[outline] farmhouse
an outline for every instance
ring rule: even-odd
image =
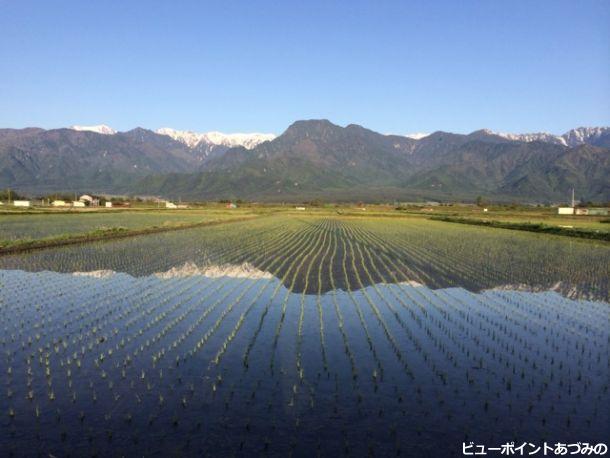
[[[15,200],[14,202],[13,200],[13,205],[17,207],[30,207],[31,205],[31,201],[27,200]]]
[[[608,208],[597,208],[575,207],[558,207],[558,214],[563,215],[593,216],[606,216],[610,213]]]
[[[99,204],[99,199],[96,198],[90,195],[85,195],[79,196],[79,201],[85,203],[85,205],[96,206],[100,205]]]
[[[574,213],[574,208],[572,207],[559,207],[558,210],[558,214],[563,215],[573,215]]]

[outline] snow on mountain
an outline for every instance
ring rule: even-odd
[[[277,135],[266,133],[240,133],[226,134],[215,131],[201,133],[177,130],[169,128],[161,128],[156,130],[157,134],[165,135],[183,143],[193,149],[197,147],[209,150],[219,146],[229,148],[240,146],[251,149],[263,142],[273,140]],[[481,130],[491,135],[496,135],[510,140],[528,142],[539,141],[572,147],[584,144],[592,144],[602,136],[610,134],[610,127],[580,127],[569,131],[561,136],[543,132],[518,134],[497,132],[486,129]],[[87,126],[73,125],[68,128],[79,131],[89,131],[107,135],[112,135],[118,132],[105,124]],[[430,133],[410,133],[403,136],[416,140],[427,137]]]
[[[188,147],[193,148],[198,144],[204,139],[205,134],[188,131],[182,131],[169,128],[161,128],[154,131],[158,134],[165,135],[170,137],[175,140],[179,141],[187,145]]]
[[[598,139],[603,135],[610,133],[610,127],[582,127],[573,129],[566,133],[562,137],[567,145],[571,147],[586,143],[590,143]]]
[[[503,133],[493,132],[494,134],[510,140],[528,142],[538,141],[555,144],[568,145],[563,137],[543,132],[535,133],[515,134],[507,133]]]
[[[204,133],[198,133],[190,131],[182,131],[169,128],[159,128],[156,133],[169,136],[175,140],[182,142],[191,148],[194,148],[201,144],[224,146],[230,148],[238,146],[242,146],[248,149],[252,149],[262,142],[272,140],[276,137],[274,134],[256,133],[240,133],[226,134],[216,131]]]
[[[101,134],[108,135],[112,135],[117,133],[117,131],[106,125],[102,124],[101,125],[85,126],[76,125],[70,126],[70,129],[80,131],[88,131],[95,132]]]
[[[610,133],[610,127],[582,127],[571,130],[560,136],[542,132],[542,133],[511,134],[509,133],[498,133],[494,132],[494,134],[511,140],[528,142],[539,141],[573,147],[583,144],[592,144],[602,136]]]
[[[404,136],[411,139],[418,140],[426,137],[430,135],[429,133],[412,133],[408,134],[405,134]]]
[[[263,142],[272,140],[277,137],[275,134],[263,133],[243,133],[225,134],[218,132],[208,132],[206,135],[207,140],[211,143],[224,145],[230,147],[239,146],[243,146],[247,149],[251,149]]]

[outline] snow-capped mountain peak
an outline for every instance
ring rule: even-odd
[[[175,140],[179,141],[184,144],[191,148],[193,148],[203,140],[205,134],[197,133],[190,131],[183,131],[177,130],[170,128],[161,128],[156,130],[156,133],[159,134],[168,136]]]
[[[275,134],[261,133],[240,133],[226,134],[214,131],[204,133],[200,133],[189,131],[182,131],[169,128],[159,128],[156,133],[169,136],[175,140],[179,141],[185,144],[190,148],[194,148],[203,143],[207,145],[216,145],[230,147],[242,146],[248,149],[252,149],[262,142],[272,140],[276,137]]]
[[[568,146],[576,146],[585,143],[589,143],[610,132],[610,127],[578,127],[580,128],[573,129],[564,134],[562,137]]]
[[[563,145],[568,145],[563,137],[544,132],[518,134],[495,132],[492,133],[494,134],[507,139],[517,141],[529,142],[538,141]]]
[[[252,149],[262,142],[273,140],[276,136],[275,134],[265,133],[242,133],[224,134],[220,132],[209,132],[205,134],[206,140],[211,143],[218,144],[230,147],[241,146],[245,147],[247,149]]]
[[[88,131],[95,132],[101,134],[108,135],[112,135],[118,132],[107,125],[101,124],[99,125],[86,126],[76,125],[70,126],[70,129],[80,131]]]
[[[430,135],[429,133],[425,133],[417,132],[419,133],[415,133],[405,134],[404,136],[415,140],[419,140],[426,137]]]
[[[573,129],[560,136],[542,132],[538,133],[513,134],[507,133],[495,133],[495,134],[511,140],[528,142],[537,141],[558,144],[570,147],[574,147],[586,143],[592,144],[603,135],[610,133],[610,127],[582,127]]]

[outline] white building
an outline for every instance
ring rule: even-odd
[[[86,205],[93,206],[99,206],[99,199],[89,195],[81,195],[79,199],[80,202],[84,202]]]
[[[55,207],[64,207],[69,205],[63,200],[55,200],[51,202],[51,205]]]
[[[13,200],[13,205],[17,207],[31,207],[31,201],[27,200],[15,200],[14,202]]]
[[[574,208],[572,207],[559,207],[558,210],[558,214],[563,215],[573,215],[574,213]]]
[[[166,208],[170,209],[174,209],[178,208],[176,204],[172,202],[166,201],[165,206]]]
[[[74,201],[72,204],[73,207],[86,207],[85,202],[79,201]]]
[[[106,202],[105,203],[105,207],[108,208],[112,208],[113,206],[112,202],[108,201]]]
[[[296,210],[303,211],[305,210],[305,207],[295,207]]]

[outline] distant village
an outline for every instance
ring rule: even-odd
[[[176,209],[183,209],[188,208],[188,205],[181,203],[175,203],[168,200],[157,198],[144,199],[136,198],[100,196],[89,194],[76,195],[72,196],[62,195],[52,195],[33,199],[8,191],[0,193],[0,206],[6,206],[26,208],[32,207],[67,208],[72,208],[81,209],[94,207],[97,208],[101,207],[109,209],[114,208],[129,208],[135,203],[148,204],[159,208]]]
[[[1,190],[0,195],[0,207],[13,207],[28,208],[32,207],[54,209],[85,209],[89,208],[124,209],[136,206],[141,207],[155,207],[161,209],[186,209],[190,206],[179,199],[178,202],[158,197],[135,197],[86,194],[79,195],[55,194],[34,198],[30,198],[9,190]],[[576,202],[572,192],[572,199],[569,203],[544,205],[531,203],[495,205],[479,196],[475,203],[443,203],[435,201],[417,202],[404,202],[394,201],[393,205],[397,211],[410,208],[418,208],[422,211],[433,212],[435,208],[457,205],[468,207],[480,207],[483,212],[488,213],[490,206],[508,208],[519,206],[524,207],[544,207],[556,209],[558,215],[571,216],[608,216],[610,212],[610,205]],[[294,206],[295,210],[304,211],[308,208],[326,206],[323,202],[315,200],[306,202],[302,205]],[[221,200],[217,203],[229,209],[237,208],[238,204],[247,203],[240,200]],[[364,202],[358,202],[355,207],[361,210],[367,210]],[[205,203],[191,203],[197,206]],[[281,203],[282,207],[287,203]]]

